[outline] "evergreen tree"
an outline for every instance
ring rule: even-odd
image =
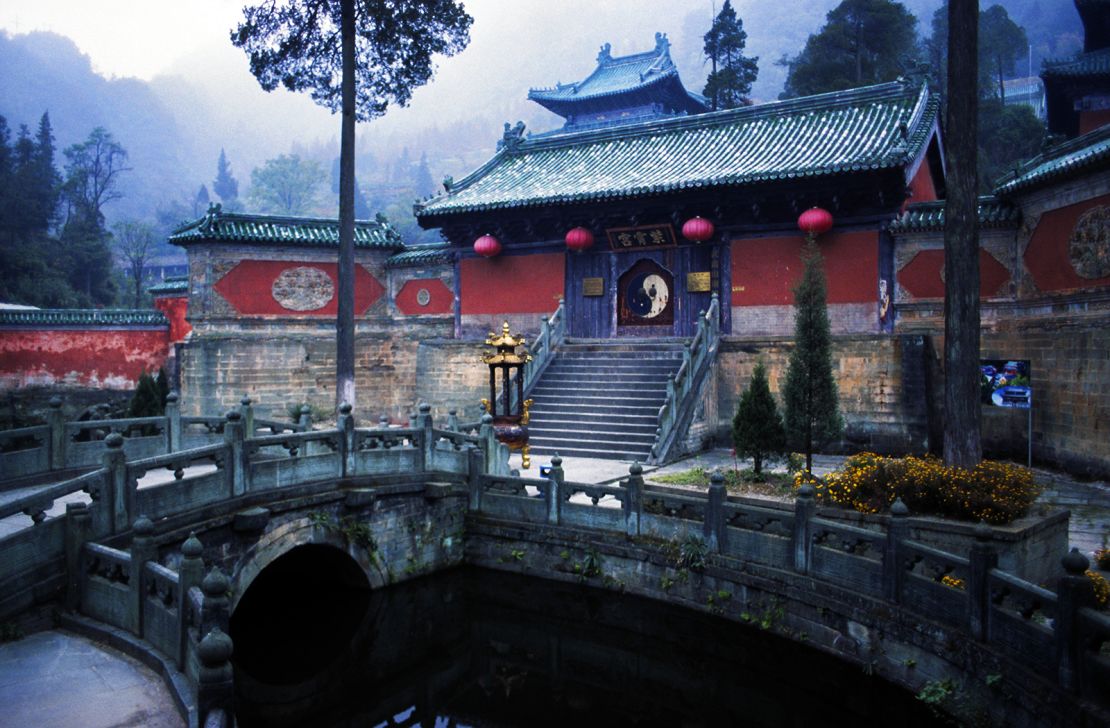
[[[978,72],[979,96],[984,99],[995,97],[1005,101],[1004,79],[1014,75],[1018,62],[1026,57],[1029,47],[1026,30],[1011,19],[1005,8],[1000,5],[993,5],[978,13]],[[945,94],[947,87],[948,37],[948,2],[946,0],[934,13],[931,25],[932,34],[926,45],[933,86]]]
[[[704,37],[704,55],[713,65],[702,94],[711,100],[713,110],[729,109],[750,104],[749,94],[758,74],[758,57],[748,57],[743,54],[747,35],[729,0],[725,0],[724,4]]]
[[[826,23],[818,33],[810,36],[802,52],[785,62],[789,70],[782,99],[839,90],[894,80],[902,75],[904,63],[917,55],[916,19],[901,3],[890,0],[845,0],[826,15]]]
[[[418,197],[423,198],[428,196],[434,193],[436,186],[431,174],[429,167],[426,153],[422,153],[419,163],[413,175],[413,187]]]
[[[764,460],[780,456],[785,452],[785,433],[776,403],[770,391],[764,364],[760,361],[755,367],[749,387],[742,395],[732,425],[732,436],[737,456],[752,458],[754,473],[761,474]]]
[[[61,179],[55,167],[54,157],[55,153],[53,132],[48,112],[41,117],[30,162],[31,167],[29,176],[31,181],[30,206],[27,213],[31,220],[31,231],[44,234],[50,229],[56,218],[61,187]]]
[[[282,154],[265,162],[262,167],[252,170],[251,177],[250,199],[259,211],[287,215],[306,215],[318,204],[325,176],[320,164],[314,160],[302,160],[297,154],[287,155]]]
[[[217,175],[213,182],[212,192],[217,195],[225,207],[233,206],[237,202],[238,194],[238,182],[232,174],[230,166],[225,154],[225,150],[221,148],[217,166]]]
[[[206,186],[203,183],[198,190],[194,198],[194,217],[198,217],[207,211],[211,200]]]
[[[354,375],[354,303],[355,117],[366,121],[384,114],[390,103],[406,106],[414,89],[431,79],[433,55],[453,55],[467,46],[472,19],[456,0],[310,0],[273,0],[244,8],[245,19],[231,35],[232,42],[249,53],[252,72],[268,92],[280,85],[292,91],[310,91],[315,101],[341,114],[338,279],[337,311],[336,402],[356,405]]]
[[[838,392],[832,369],[830,329],[826,301],[826,284],[822,266],[822,257],[815,242],[809,241],[803,255],[803,275],[794,290],[795,304],[794,348],[791,352],[783,393],[785,414],[784,421],[789,445],[806,453],[806,475],[812,478],[812,456],[814,449],[840,436],[843,426],[838,407]]]

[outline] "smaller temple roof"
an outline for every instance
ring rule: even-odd
[[[1070,58],[1064,59],[1046,60],[1043,64],[1041,76],[1045,79],[1063,78],[1087,78],[1110,75],[1110,48],[1105,48],[1100,50],[1078,54]]]
[[[945,200],[910,204],[887,228],[894,233],[943,231],[945,220]],[[978,201],[978,210],[979,224],[981,228],[999,228],[1016,227],[1020,220],[1020,211],[1015,207],[992,196],[981,196]]]
[[[1110,125],[1097,129],[1053,147],[1044,153],[1027,162],[1014,172],[1000,180],[995,189],[995,195],[1005,196],[1080,174],[1110,168]]]
[[[385,261],[385,267],[390,268],[399,268],[442,264],[451,262],[453,253],[448,243],[437,243],[433,244],[407,247],[404,251],[396,253]]]
[[[169,242],[182,245],[198,242],[229,242],[255,244],[285,244],[330,247],[339,245],[339,226],[338,219],[277,216],[271,215],[223,212],[219,204],[213,203],[204,217],[180,227],[170,235]],[[385,218],[379,215],[375,221],[355,221],[355,248],[369,248],[398,249],[404,247],[401,237]]]
[[[32,309],[30,310],[0,310],[0,325],[33,326],[168,326],[168,321],[162,312],[157,310],[109,309]]]
[[[152,285],[147,288],[147,291],[154,296],[164,296],[183,295],[187,293],[188,289],[189,280],[188,276],[178,276],[176,277],[169,277],[164,280]]]
[[[938,101],[925,87],[903,82],[890,83],[717,112],[657,120],[602,129],[533,138],[507,132],[507,141],[486,164],[450,188],[449,192],[417,205],[417,218],[424,226],[435,226],[441,216],[480,211],[638,197],[689,189],[743,185],[903,167],[921,155],[935,128]]]

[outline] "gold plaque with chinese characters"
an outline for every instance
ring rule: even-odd
[[[626,251],[668,247],[673,247],[677,244],[673,229],[669,224],[605,229],[612,251]]]
[[[686,284],[687,292],[694,293],[711,292],[711,273],[708,271],[699,271],[697,272],[688,272],[686,276]]]
[[[585,297],[596,297],[604,295],[604,279],[600,277],[587,277],[582,279],[582,295]]]

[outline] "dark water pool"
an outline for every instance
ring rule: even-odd
[[[530,726],[659,726],[692,728],[700,726],[921,726],[937,724],[927,707],[905,692],[832,657],[766,631],[643,599],[591,588],[473,569],[461,569],[371,592],[355,579],[328,579],[328,570],[317,567],[297,578],[278,571],[269,585],[257,579],[235,613],[231,632],[236,641],[237,715],[242,726]]]

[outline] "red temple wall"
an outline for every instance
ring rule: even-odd
[[[911,193],[904,204],[903,208],[912,203],[937,201],[936,187],[929,166],[927,157],[922,162],[918,170],[910,182],[909,186]]]
[[[803,235],[739,239],[731,241],[732,306],[781,305],[793,304],[792,289],[800,278],[802,271],[801,255],[805,242]],[[878,231],[830,233],[818,237],[818,246],[824,259],[824,269],[828,286],[828,304],[875,302],[878,276]]]
[[[155,371],[165,364],[171,350],[167,328],[157,329],[114,329],[110,330],[76,329],[0,330],[0,386],[6,389],[27,386],[55,384],[120,389],[133,388],[142,371]]]
[[[1096,111],[1081,111],[1079,115],[1079,134],[1085,134],[1108,124],[1110,124],[1110,110],[1100,110]]]
[[[448,314],[453,311],[454,295],[440,279],[419,278],[406,281],[395,297],[395,302],[398,310],[405,315],[425,315]],[[427,304],[421,305],[418,294],[422,290],[427,290],[429,296]]]
[[[945,287],[943,279],[944,253],[942,249],[922,250],[910,260],[897,274],[898,285],[915,298],[943,298],[945,294]],[[980,278],[980,298],[989,298],[1000,295],[1002,287],[1010,281],[1010,274],[1004,266],[985,250],[979,250]]]
[[[338,292],[337,263],[260,260],[245,260],[234,267],[214,285],[215,290],[229,302],[238,313],[246,315],[316,316],[335,316],[337,312]],[[301,311],[286,308],[274,298],[272,286],[284,271],[297,268],[308,268],[321,270],[330,278],[332,285],[332,296],[322,307]],[[355,264],[355,315],[361,315],[380,298],[384,291],[382,284],[361,265]]]
[[[183,341],[192,328],[187,319],[188,297],[159,297],[154,299],[153,306],[164,314],[169,322],[169,341],[174,342]]]
[[[1110,285],[1110,277],[1092,279],[1079,276],[1070,264],[1069,241],[1080,215],[1098,205],[1110,205],[1110,196],[1103,195],[1086,201],[1045,212],[1040,218],[1025,251],[1024,260],[1037,288],[1043,291],[1054,291]]]
[[[560,253],[514,256],[499,256],[492,258],[470,258],[460,261],[460,294],[462,315],[526,313],[549,314],[555,310],[564,292],[565,254]]]

